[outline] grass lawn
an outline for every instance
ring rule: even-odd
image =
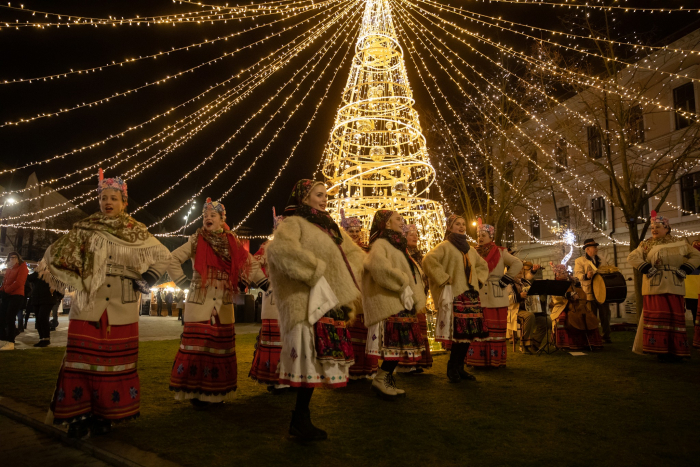
[[[424,375],[398,376],[399,385],[407,390],[407,399],[385,403],[371,394],[367,380],[340,390],[317,390],[311,403],[312,419],[329,433],[329,441],[303,446],[285,438],[295,395],[272,396],[247,377],[253,354],[254,334],[238,337],[239,388],[236,401],[215,412],[195,412],[189,404],[174,401],[168,387],[170,369],[177,349],[178,341],[141,342],[139,367],[142,389],[141,418],[116,426],[111,436],[186,466],[273,465],[338,465],[591,466],[700,465],[700,356],[694,351],[692,360],[677,364],[661,364],[651,357],[631,353],[632,332],[613,333],[614,344],[597,353],[576,358],[560,351],[550,356],[509,355],[507,369],[476,371],[478,383],[449,384],[445,376],[447,355],[435,356],[435,366]],[[0,352],[0,394],[26,403],[48,407],[63,352],[59,347],[33,350]]]

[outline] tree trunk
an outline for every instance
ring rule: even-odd
[[[635,322],[639,323],[642,311],[643,302],[642,289],[642,284],[643,278],[641,273],[635,268],[633,268],[633,273],[635,296],[635,303],[636,313]],[[637,227],[636,221],[634,222],[628,222],[629,234],[630,239],[629,252],[634,251],[639,245],[641,241]]]

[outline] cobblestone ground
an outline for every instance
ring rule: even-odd
[[[147,341],[179,339],[182,332],[182,326],[176,317],[140,316],[139,327],[140,341]],[[32,348],[34,344],[39,341],[38,333],[35,328],[35,321],[33,317],[28,321],[28,329],[16,337],[16,349],[20,350]],[[51,332],[51,347],[65,347],[67,338],[68,320],[68,315],[61,315],[59,318],[59,325],[56,331]],[[254,333],[258,334],[261,325],[257,323],[236,323],[236,334],[238,335]]]
[[[57,440],[43,433],[38,432],[27,426],[0,415],[0,458],[3,465],[15,467],[33,467],[37,466],[48,467],[100,467],[109,465],[81,451],[64,445]]]

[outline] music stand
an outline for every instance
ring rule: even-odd
[[[532,285],[528,291],[528,296],[550,295],[553,296],[565,296],[570,286],[570,281],[544,280],[536,280]],[[546,333],[546,344],[540,347],[535,355],[539,356],[543,352],[549,355],[559,350],[559,348],[550,339],[550,333],[553,332],[548,326]],[[552,345],[554,346],[554,350],[550,350]],[[546,310],[544,315],[547,316]]]

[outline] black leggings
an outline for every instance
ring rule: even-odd
[[[450,355],[450,363],[456,366],[463,366],[466,358],[470,343],[457,343],[453,342]]]
[[[2,294],[2,303],[0,309],[0,340],[5,340],[14,343],[16,330],[15,323],[18,311],[20,310],[26,297],[19,295],[14,295]]]
[[[303,387],[298,389],[296,402],[295,411],[300,412],[304,412],[309,411],[309,405],[313,394],[314,388],[305,388]]]
[[[384,360],[381,366],[381,369],[386,372],[392,374],[395,369],[398,365],[398,361],[397,360],[391,361]]]
[[[53,306],[52,304],[42,304],[40,305],[33,306],[33,311],[35,314],[35,319],[36,327],[38,331],[40,339],[50,339],[50,321],[51,313]]]

